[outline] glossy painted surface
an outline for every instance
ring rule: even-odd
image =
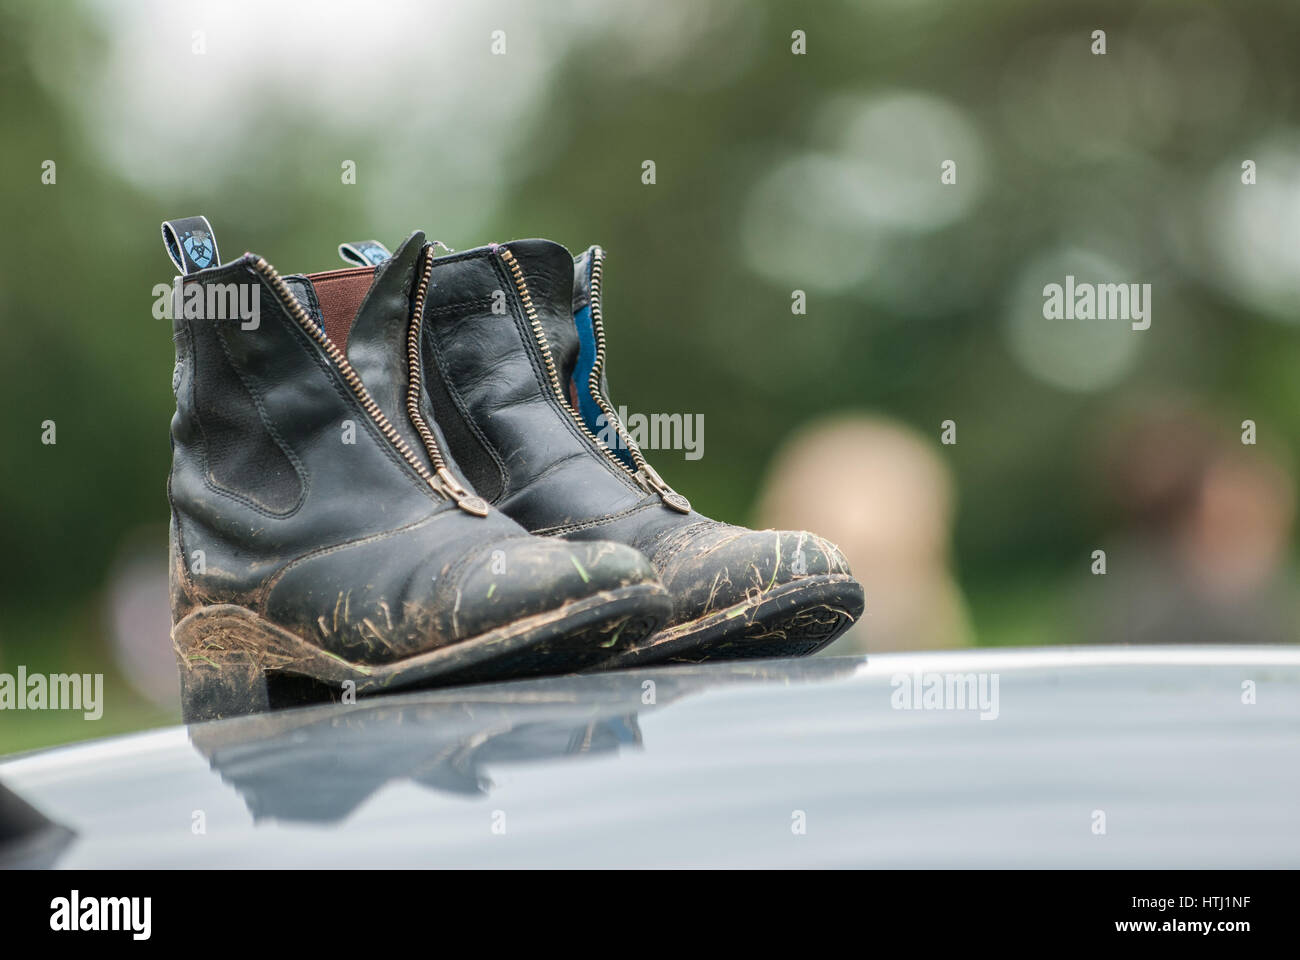
[[[41,752],[0,763],[0,781],[75,835],[48,856],[58,866],[407,866],[1300,866],[1300,648],[1103,648],[981,651],[673,668],[418,693],[174,729]],[[979,709],[899,709],[901,691],[948,673],[997,682],[996,718],[981,719]]]

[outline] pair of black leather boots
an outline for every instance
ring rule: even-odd
[[[803,655],[824,647],[861,614],[864,596],[837,547],[808,532],[751,531],[702,517],[653,470],[620,423],[608,396],[600,289],[603,253],[594,247],[575,259],[558,243],[530,239],[443,255],[417,231],[392,255],[374,243],[341,247],[363,266],[306,276],[283,276],[253,253],[221,265],[210,226],[202,217],[163,224],[168,251],[182,273],[173,299],[176,413],[172,422],[173,465],[169,481],[173,636],[187,721],[242,714],[294,703],[422,685],[475,682],[673,661]]]

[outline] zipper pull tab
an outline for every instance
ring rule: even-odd
[[[660,476],[649,463],[644,463],[636,475],[641,485],[649,492],[653,492],[658,494],[666,506],[680,513],[689,513],[692,508],[687,498],[673,490]]]
[[[489,514],[489,506],[483,498],[471,493],[458,482],[446,467],[439,467],[436,472],[437,477],[444,489],[462,510],[474,516],[485,517]]]

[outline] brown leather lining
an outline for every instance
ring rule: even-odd
[[[321,309],[322,321],[326,334],[342,350],[346,350],[348,336],[354,319],[373,281],[375,266],[366,266],[307,275],[315,290]]]

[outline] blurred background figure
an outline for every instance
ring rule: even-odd
[[[1294,594],[1295,572],[1290,561],[1296,497],[1293,475],[1272,450],[1249,444],[1193,407],[1171,406],[1125,418],[1100,445],[1093,474],[1118,526],[1106,541],[1106,575],[1092,574],[1075,596],[1077,640],[1083,642],[1166,643],[1292,643],[1300,631],[1300,608]]]
[[[166,531],[152,524],[127,533],[122,547],[110,565],[105,592],[105,638],[111,645],[114,665],[133,692],[154,706],[170,712],[179,710],[179,691],[175,657],[170,639],[171,623],[167,553],[158,549],[158,544],[166,540]]]
[[[759,498],[758,521],[761,527],[809,529],[839,545],[866,591],[867,606],[862,620],[826,651],[833,654],[945,648],[967,645],[971,638],[966,606],[949,566],[955,494],[950,471],[932,443],[912,429],[888,419],[863,415],[842,415],[813,422],[795,433],[776,454]]]

